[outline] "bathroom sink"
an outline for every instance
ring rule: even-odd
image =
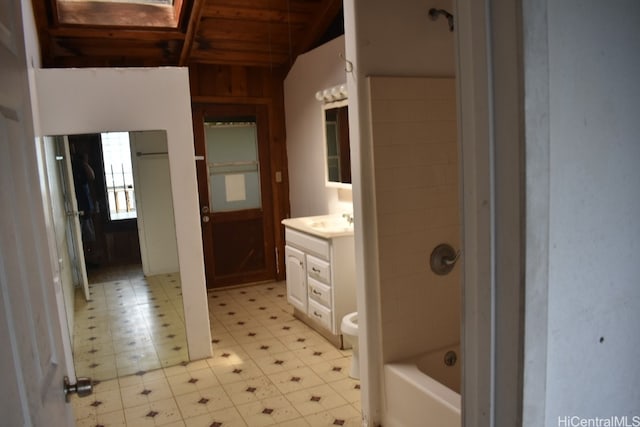
[[[310,227],[321,231],[330,232],[339,232],[352,230],[353,226],[343,218],[339,217],[340,218],[334,218],[318,220],[313,220],[308,223]]]
[[[302,217],[283,220],[282,223],[286,226],[302,231],[322,237],[327,238],[349,235],[353,235],[353,224],[341,215],[325,215],[321,216]]]

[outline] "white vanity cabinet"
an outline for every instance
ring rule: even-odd
[[[294,315],[311,326],[339,347],[343,347],[340,329],[342,318],[348,313],[356,311],[355,262],[353,233],[317,233],[307,232],[292,227],[284,220],[286,244],[285,250],[287,295],[288,301],[295,308]]]

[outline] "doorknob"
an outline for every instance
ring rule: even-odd
[[[210,211],[209,208],[209,206],[205,205],[201,207],[202,218],[202,222],[204,223],[208,223],[210,220],[209,215],[208,215]]]
[[[63,388],[66,402],[70,402],[70,394],[77,393],[79,397],[85,397],[92,394],[93,390],[93,384],[91,378],[82,377],[77,378],[77,382],[75,384],[71,384],[68,377],[65,375],[64,380]]]

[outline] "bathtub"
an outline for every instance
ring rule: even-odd
[[[460,409],[461,405],[460,390],[460,372],[461,366],[459,346],[455,345],[411,359],[384,365],[385,399],[385,412],[383,426],[388,427],[457,427],[461,426]],[[451,366],[447,366],[444,360],[447,355],[450,363],[452,355],[450,351],[456,352],[457,362]]]

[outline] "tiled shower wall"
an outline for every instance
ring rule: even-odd
[[[460,225],[456,125],[455,78],[370,77],[372,131],[378,230],[383,358],[384,363],[399,360],[460,342],[460,281],[461,261],[446,277],[433,274],[428,263],[431,252],[439,243],[450,243],[456,250],[460,248]]]

